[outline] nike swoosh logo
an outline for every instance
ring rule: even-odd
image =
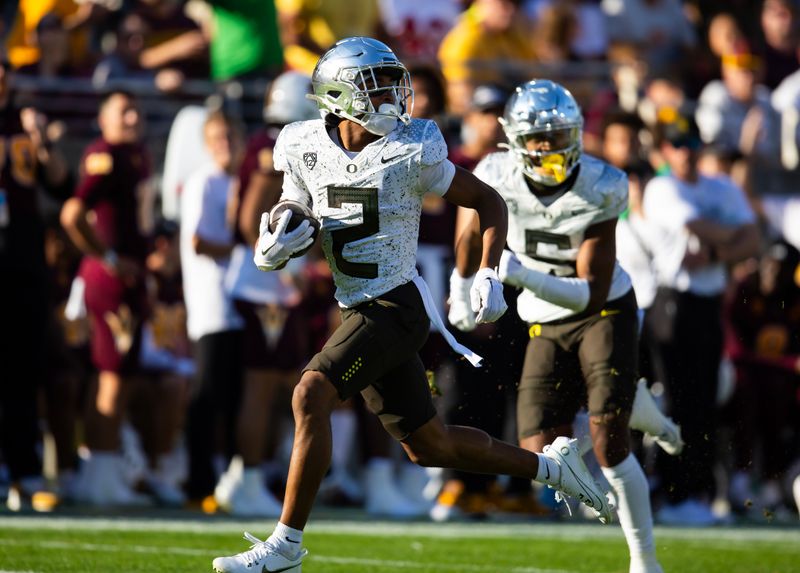
[[[399,154],[388,158],[382,156],[381,158],[381,162],[385,164],[395,160],[396,159],[400,158],[404,155],[403,154]]]
[[[297,564],[278,569],[268,569],[265,564],[262,568],[262,573],[279,573],[287,571],[295,568],[300,564]]]
[[[550,478],[549,466],[545,463],[546,474],[545,479],[547,480],[551,479]]]

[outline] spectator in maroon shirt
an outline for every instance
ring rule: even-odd
[[[73,197],[66,202],[61,213],[61,222],[71,239],[84,254],[79,274],[85,283],[85,301],[92,329],[92,360],[99,373],[96,391],[91,394],[86,423],[86,441],[93,455],[82,468],[77,488],[78,499],[100,505],[138,504],[141,500],[118,476],[121,458],[118,453],[120,429],[126,394],[124,379],[137,368],[139,328],[144,310],[143,264],[146,256],[146,241],[138,219],[145,185],[150,173],[150,160],[140,140],[142,128],[141,114],[133,97],[121,90],[105,95],[100,104],[98,119],[102,135],[87,147],[81,162],[80,180]]]
[[[726,352],[735,366],[736,388],[732,403],[734,438],[734,472],[731,479],[730,496],[735,510],[743,511],[754,496],[753,486],[759,481],[761,485],[759,502],[754,507],[759,513],[764,509],[774,510],[782,501],[780,479],[792,461],[790,440],[797,417],[797,386],[800,379],[800,312],[800,253],[789,244],[781,241],[771,245],[762,256],[757,269],[739,281],[730,292],[725,304]],[[758,447],[762,450],[760,456],[753,454]],[[753,463],[754,459],[762,460],[756,467]]]

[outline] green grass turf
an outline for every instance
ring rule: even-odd
[[[352,522],[322,520],[311,523],[304,540],[310,554],[303,566],[304,573],[440,572],[527,573],[627,573],[626,548],[619,528],[558,523],[518,524],[461,524],[453,525]],[[268,526],[260,522],[236,523],[229,521],[190,520],[182,521],[80,518],[0,517],[0,573],[145,572],[209,572],[212,557],[244,551],[249,544],[240,537],[242,527],[261,537]],[[800,573],[800,528],[718,528],[701,530],[657,528],[658,555],[666,573]]]

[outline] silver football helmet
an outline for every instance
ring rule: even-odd
[[[572,174],[579,163],[582,150],[582,135],[583,119],[580,108],[571,93],[561,85],[551,81],[535,79],[517,87],[506,105],[503,117],[499,119],[508,141],[507,147],[521,160],[525,175],[535,182],[547,186],[555,186],[563,182]]]
[[[381,42],[367,37],[351,37],[339,41],[320,58],[312,74],[313,95],[307,96],[317,101],[323,118],[329,113],[354,122],[379,135],[386,135],[387,125],[393,128],[397,120],[408,123],[413,109],[413,93],[409,73],[390,48]],[[376,110],[369,98],[385,91],[390,90],[393,96],[393,105],[383,104]]]
[[[263,111],[264,120],[268,123],[284,125],[294,122],[312,119],[318,116],[318,109],[315,103],[304,96],[312,93],[311,79],[308,75],[295,71],[287,71],[275,78],[270,86]]]

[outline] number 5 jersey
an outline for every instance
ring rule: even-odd
[[[627,178],[623,172],[596,158],[585,154],[581,156],[579,173],[572,187],[550,196],[539,198],[530,189],[519,161],[509,152],[498,152],[485,157],[474,170],[475,175],[498,191],[507,203],[509,215],[507,246],[516,253],[524,266],[561,277],[575,277],[577,257],[587,228],[599,222],[617,218],[627,205],[628,193]],[[569,317],[574,311],[555,305],[537,297],[532,291],[524,289],[518,299],[518,314],[528,323],[544,323]],[[607,300],[613,300],[627,293],[631,286],[630,278],[616,261],[611,285]]]
[[[445,195],[456,169],[447,158],[446,144],[436,124],[428,120],[414,119],[408,125],[400,123],[390,134],[371,143],[358,153],[348,152],[338,142],[337,130],[320,119],[289,124],[280,133],[274,149],[274,169],[284,172],[282,199],[292,199],[309,205],[320,222],[322,247],[333,271],[337,299],[342,307],[350,307],[379,296],[417,277],[416,256],[422,199],[426,191]]]

